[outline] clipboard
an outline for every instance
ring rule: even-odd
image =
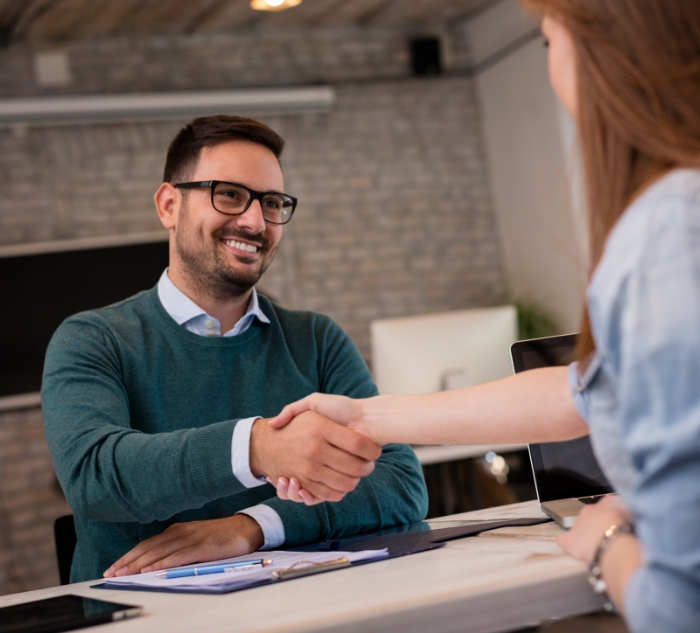
[[[221,594],[234,592],[352,567],[442,548],[448,541],[478,534],[486,531],[505,527],[535,525],[552,521],[547,517],[489,520],[446,520],[424,521],[340,539],[327,540],[319,544],[291,549],[286,552],[339,552],[338,558],[302,566],[293,565],[283,570],[275,577],[274,573],[264,578],[251,578],[250,582],[238,583],[234,586],[225,583],[198,588],[184,587],[118,586],[105,582],[90,587],[96,589],[144,591],[162,591],[182,593],[202,593]],[[351,560],[352,553],[383,550],[385,555],[356,560]]]
[[[244,572],[233,569],[229,572],[202,575],[196,573],[170,578],[159,576],[159,572],[151,572],[107,580],[91,587],[97,589],[168,592],[173,593],[205,593],[214,594],[229,593],[255,587],[268,585],[327,572],[387,558],[389,553],[385,550],[378,550],[350,552],[317,552],[311,553],[287,551],[272,551],[265,554],[272,559],[271,564],[273,568],[265,567]],[[246,560],[248,556],[235,559],[228,559],[214,563],[222,566],[234,560]],[[185,566],[182,570],[197,566]]]

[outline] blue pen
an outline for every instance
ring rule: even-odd
[[[271,559],[253,559],[255,560],[239,561],[218,565],[211,565],[167,570],[156,573],[155,576],[169,579],[203,575],[221,573],[235,571],[241,571],[248,568],[263,567],[272,563]]]

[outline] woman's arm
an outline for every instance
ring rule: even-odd
[[[270,424],[276,427],[283,426],[304,411],[311,409],[366,435],[378,443],[446,444],[451,443],[484,444],[547,442],[573,439],[588,434],[588,427],[576,411],[568,383],[566,367],[553,367],[528,371],[497,381],[464,389],[430,394],[381,396],[360,400],[322,394],[313,394],[285,408]]]

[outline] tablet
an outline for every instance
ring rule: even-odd
[[[65,595],[57,597],[0,608],[0,633],[51,633],[85,627],[140,615],[143,607],[115,603],[72,595]]]

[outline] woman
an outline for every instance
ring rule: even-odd
[[[364,433],[377,442],[446,443],[540,442],[571,439],[589,433],[599,462],[620,495],[585,509],[575,527],[559,540],[565,551],[593,566],[592,572],[604,580],[597,587],[624,613],[632,632],[700,631],[700,169],[700,9],[697,0],[522,0],[523,5],[543,14],[542,30],[549,43],[550,82],[562,103],[577,120],[587,184],[593,266],[576,363],[569,367],[533,370],[497,382],[459,391],[413,396],[385,396],[356,401],[317,393],[286,408],[271,424],[281,427],[303,410],[312,409]],[[293,480],[277,481],[279,496],[312,504],[316,501]]]

